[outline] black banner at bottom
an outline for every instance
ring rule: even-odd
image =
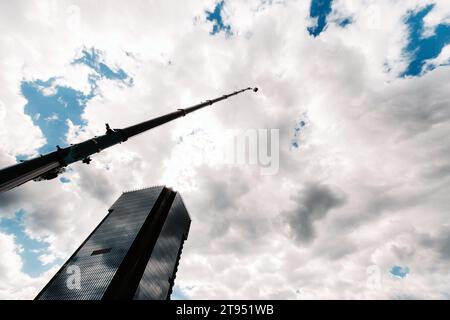
[[[333,317],[344,316],[348,318],[379,317],[402,317],[410,315],[415,317],[422,316],[430,317],[434,314],[445,314],[450,304],[446,301],[414,301],[410,300],[394,301],[339,301],[331,300],[325,301],[243,300],[187,300],[185,301],[52,301],[0,301],[0,308],[4,313],[19,316],[22,312],[27,315],[31,313],[33,317],[40,316],[59,319],[69,316],[81,319],[86,318],[99,317],[103,319],[110,315],[115,318],[123,318],[127,320],[132,318],[147,319],[295,319],[308,319],[312,317],[329,316]]]

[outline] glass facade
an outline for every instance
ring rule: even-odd
[[[187,237],[190,224],[190,219],[180,195],[177,193],[170,209],[163,227],[145,269],[144,273],[134,297],[134,299],[143,300],[156,300],[169,299],[184,241]]]
[[[106,217],[38,295],[36,299],[95,300],[105,299],[113,296],[104,293],[114,291],[114,297],[134,299],[169,299],[183,243],[187,236],[190,224],[190,217],[179,194],[164,187],[153,187],[145,189],[123,193],[110,209]],[[153,241],[146,236],[147,232],[152,232]],[[129,280],[132,272],[131,278],[136,280]]]

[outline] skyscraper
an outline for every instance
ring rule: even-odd
[[[62,267],[38,295],[35,299],[42,300],[64,299],[71,300],[132,299],[148,299],[157,300],[170,298],[179,261],[184,242],[187,238],[191,221],[189,215],[179,194],[166,187],[159,186],[128,192],[124,192],[108,211],[107,215]]]

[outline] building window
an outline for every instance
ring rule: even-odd
[[[91,253],[91,256],[96,255],[108,253],[113,249],[111,248],[107,248],[103,249],[95,250]]]

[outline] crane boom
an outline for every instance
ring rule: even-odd
[[[106,123],[106,134],[89,139],[80,143],[63,148],[56,146],[57,150],[41,156],[31,159],[22,162],[0,170],[0,192],[4,192],[32,180],[38,181],[43,180],[49,180],[55,178],[64,171],[67,166],[75,162],[81,161],[84,163],[89,164],[91,160],[90,156],[112,146],[126,141],[130,138],[139,134],[203,108],[248,90],[258,91],[258,89],[249,87],[211,100],[208,100],[184,109],[179,109],[173,112],[121,129],[112,129]]]

